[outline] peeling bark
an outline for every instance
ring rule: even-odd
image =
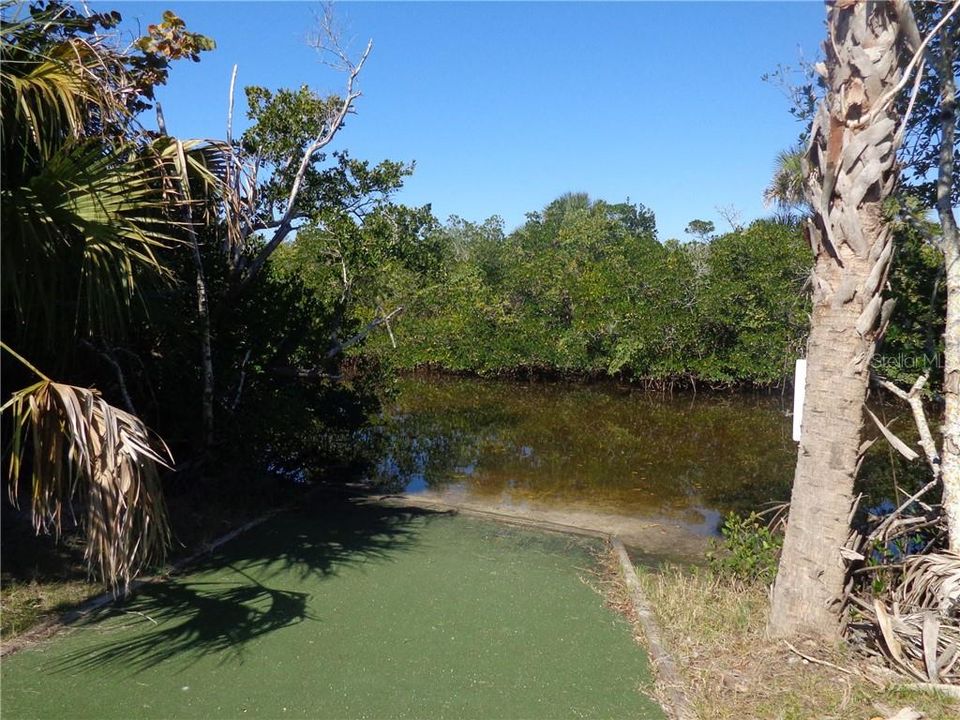
[[[893,240],[880,207],[896,182],[897,121],[891,102],[901,81],[900,24],[896,4],[853,1],[833,4],[828,8],[827,95],[813,123],[806,159],[808,199],[815,213],[806,231],[814,254],[813,307],[807,353],[806,397],[790,513],[780,566],[774,589],[768,631],[776,637],[805,633],[823,637],[837,637],[846,568],[840,552],[848,537],[853,485],[861,454],[861,436],[871,360],[889,314],[882,297],[890,264]]]

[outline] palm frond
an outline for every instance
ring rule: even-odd
[[[769,184],[762,194],[765,205],[775,205],[781,208],[794,208],[805,204],[805,178],[803,166],[803,150],[799,146],[779,152],[775,161],[773,175]]]
[[[22,151],[22,162],[34,159],[42,162],[50,158],[65,141],[86,136],[92,125],[103,127],[121,124],[127,113],[121,89],[126,71],[116,57],[100,48],[97,44],[76,38],[56,43],[41,53],[16,47],[16,38],[5,37],[0,46],[3,70],[0,74],[0,115],[4,148],[17,147]]]
[[[146,428],[138,418],[108,404],[96,390],[61,384],[46,378],[14,393],[0,410],[12,412],[12,445],[9,468],[11,502],[17,503],[25,469],[24,454],[30,449],[31,509],[36,530],[60,534],[64,513],[75,499],[82,499],[86,505],[85,528],[87,562],[111,587],[125,586],[145,565],[163,559],[170,535],[157,466],[170,467],[173,461],[168,448]]]
[[[960,620],[960,554],[945,551],[910,557],[905,561],[902,578],[895,592],[895,598],[902,606],[914,609],[933,609],[945,616],[952,616]]]
[[[204,224],[211,226],[216,225],[220,219],[217,215],[218,209],[227,198],[232,189],[227,184],[228,165],[232,160],[231,148],[221,141],[192,139],[182,140],[166,136],[154,141],[152,148],[170,169],[168,177],[178,203],[190,203],[193,216],[201,217]]]
[[[3,294],[21,324],[44,329],[52,342],[58,338],[53,329],[80,321],[101,333],[105,328],[122,326],[126,310],[137,289],[137,278],[142,271],[161,276],[168,274],[156,254],[159,249],[177,244],[177,223],[169,216],[178,199],[164,181],[170,162],[151,150],[127,146],[107,151],[98,141],[68,142],[24,186],[2,188],[4,236],[2,259]],[[74,308],[71,316],[63,318],[64,308]],[[64,292],[75,299],[64,304]]]

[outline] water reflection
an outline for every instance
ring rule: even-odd
[[[788,497],[796,450],[790,437],[791,425],[778,396],[660,395],[606,385],[549,384],[433,378],[402,380],[398,398],[389,405],[384,420],[368,437],[378,459],[372,479],[388,491],[438,491],[460,498],[484,498],[511,506],[580,506],[598,511],[641,516],[668,516],[713,525],[719,513],[734,509],[746,509]]]

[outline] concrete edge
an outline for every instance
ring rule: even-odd
[[[374,497],[366,501],[393,507],[414,507],[419,509],[458,514],[492,520],[516,526],[569,534],[609,541],[611,536],[604,532],[556,522],[523,517],[495,511],[470,508],[437,500],[404,495]]]
[[[108,591],[87,600],[77,607],[63,612],[57,616],[41,623],[30,630],[0,644],[0,659],[6,658],[26,648],[31,647],[50,639],[62,632],[69,626],[79,622],[98,610],[130,596],[145,585],[160,582],[178,573],[237,537],[278,514],[283,509],[274,509],[258,517],[201,546],[199,550],[175,562],[161,573],[156,575],[131,581],[124,593],[118,594]]]
[[[673,658],[665,647],[657,621],[644,595],[637,576],[635,568],[623,543],[617,536],[610,539],[610,543],[619,561],[621,570],[636,617],[645,639],[648,653],[657,681],[657,685],[664,708],[668,715],[676,720],[697,720],[697,716],[684,691],[684,686]]]

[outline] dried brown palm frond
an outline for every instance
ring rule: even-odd
[[[871,611],[864,612],[876,631],[875,646],[895,669],[925,682],[954,684],[960,682],[960,628],[955,619],[944,619],[932,610],[904,612],[896,602],[891,606],[876,598]]]
[[[854,595],[850,599],[855,607],[853,620],[847,628],[851,637],[861,642],[867,651],[880,655],[895,669],[924,682],[960,684],[960,555],[946,551],[909,557],[900,565],[897,582],[888,592],[871,600]]]
[[[12,450],[10,454],[10,498],[17,503],[19,484],[25,473],[24,455],[28,447],[32,513],[36,530],[60,533],[65,508],[78,496],[85,502],[86,561],[112,588],[124,587],[146,564],[163,559],[169,539],[169,530],[157,466],[171,467],[172,458],[166,446],[147,429],[140,419],[108,404],[96,390],[57,383],[41,375],[41,381],[15,392],[0,410],[12,412]]]
[[[912,609],[936,609],[942,617],[951,617],[960,620],[960,554],[944,551],[943,552],[909,557],[904,563],[902,578],[894,593],[894,598],[901,606]]]

